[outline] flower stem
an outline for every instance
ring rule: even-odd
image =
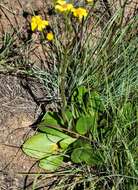
[[[60,93],[62,102],[61,109],[62,117],[65,125],[67,123],[67,119],[65,114],[66,104],[67,106],[66,97],[65,91],[66,79],[66,73],[68,65],[67,55],[67,51],[65,48],[65,54],[63,62],[60,64],[62,64],[61,67],[60,82]]]

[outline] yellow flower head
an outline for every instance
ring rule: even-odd
[[[48,41],[52,41],[54,38],[54,36],[52,32],[47,33],[47,36],[46,37]]]
[[[57,0],[56,4],[62,5],[67,3],[66,2],[65,0],[64,0]]]
[[[72,10],[73,9],[73,5],[71,3],[67,3],[63,0],[58,0],[56,5],[55,8],[57,11],[62,12],[68,12]]]
[[[31,30],[33,31],[37,30],[41,32],[42,30],[43,32],[43,30],[47,25],[48,27],[48,21],[44,20],[42,20],[41,16],[33,16],[31,20]]]
[[[93,3],[93,0],[86,0],[87,3]]]
[[[51,152],[54,153],[58,152],[58,148],[59,149],[57,144],[55,143],[54,142],[51,146]]]
[[[72,9],[73,14],[74,16],[79,18],[80,22],[82,19],[82,18],[87,16],[88,14],[87,10],[83,8],[79,7],[80,8],[76,8]]]

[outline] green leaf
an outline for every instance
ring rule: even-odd
[[[65,114],[69,122],[73,117],[72,112],[68,109],[66,109],[65,112]]]
[[[79,101],[77,102],[82,103],[83,97],[83,96],[87,91],[86,87],[82,86],[81,86],[76,89],[75,90],[72,96],[72,100],[73,102],[76,101],[74,102]]]
[[[32,157],[39,159],[41,159],[54,153],[55,154],[58,150],[57,142],[61,140],[61,138],[56,136],[50,135],[48,135],[44,133],[39,133],[29,138],[23,145],[22,149],[25,153],[26,154]]]
[[[83,99],[83,98],[85,94],[86,92],[87,94],[87,90],[85,86],[81,86],[77,88],[76,88],[73,93],[71,98],[72,106],[71,104],[72,109],[72,113],[74,117],[75,118],[80,117],[78,116],[82,113],[84,113],[85,109]]]
[[[101,99],[100,95],[95,91],[94,91],[90,93],[89,98],[87,102],[87,107],[88,111],[89,111],[92,112],[90,111],[94,112],[103,111],[104,110],[104,106]]]
[[[84,86],[80,86],[78,89],[78,99],[81,104],[83,101],[83,97],[84,95],[87,91],[86,87]]]
[[[86,141],[80,139],[76,140],[73,144],[73,151],[71,155],[71,160],[75,163],[85,163],[89,165],[98,165],[102,163],[104,159],[102,158],[103,156],[101,151],[97,149],[98,150],[93,149],[91,145],[91,144]]]
[[[71,155],[71,160],[75,163],[86,163],[86,164],[94,166],[94,165],[98,165],[102,163],[102,160],[99,153],[98,155],[98,152],[93,152],[95,151],[91,148],[82,147],[74,149]]]
[[[72,128],[73,114],[70,110],[71,109],[66,109],[65,112],[67,123],[65,126],[68,128]],[[64,122],[63,121],[63,123],[64,123]]]
[[[42,122],[38,125],[37,126],[38,129],[43,132],[53,135],[58,136],[62,138],[65,138],[70,137],[64,133],[66,132],[62,132],[62,129],[60,129],[59,124],[60,123],[62,122],[61,118],[59,122],[59,117],[58,117],[56,112],[48,112],[44,117]],[[66,113],[70,120],[71,116],[72,118],[71,112],[67,111]]]
[[[92,118],[89,116],[83,116],[79,118],[76,125],[76,130],[79,134],[84,135],[91,129],[92,125]]]
[[[52,172],[56,170],[60,167],[63,162],[63,156],[59,155],[52,155],[48,157],[43,159],[39,162],[39,167],[43,168],[44,169]]]
[[[74,149],[71,155],[71,160],[75,163],[79,163],[84,162],[88,164],[91,164],[92,162],[91,158],[92,160],[92,149],[88,148],[90,149],[87,148],[87,149],[83,147],[80,148]]]
[[[80,139],[79,139],[73,143],[73,148],[74,148],[72,153],[71,155],[71,159],[74,163],[78,163],[90,161],[89,160],[91,156],[92,151],[93,152],[91,145],[87,142]]]
[[[86,148],[91,148],[90,142],[89,144],[86,140],[78,139],[73,143],[73,147],[74,149],[77,148],[83,147]]]
[[[54,126],[58,125],[58,119],[59,119],[56,112],[47,112],[43,118],[42,122],[38,125],[38,127],[41,126]]]
[[[68,146],[76,140],[76,138],[68,137],[59,142],[61,148],[64,150],[68,148]]]
[[[80,148],[76,149],[74,149],[71,155],[71,160],[75,163],[79,163],[83,162],[82,158],[81,157],[82,153],[82,149]]]
[[[48,127],[39,125],[41,126],[38,127],[40,131],[47,133],[45,134],[50,134],[61,138],[62,139],[70,137],[69,136],[65,134],[66,133],[60,131],[57,129],[53,127]]]

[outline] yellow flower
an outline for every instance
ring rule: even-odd
[[[54,38],[54,36],[52,32],[47,33],[47,36],[46,37],[48,41],[52,41]]]
[[[39,16],[33,16],[31,20],[31,30],[34,31],[37,29],[37,30],[41,32],[42,30],[43,32],[43,30],[47,25],[48,27],[48,21],[44,20],[41,20],[43,19]]]
[[[54,153],[58,152],[58,148],[59,149],[57,144],[55,143],[51,145],[51,152]]]
[[[56,5],[55,8],[57,11],[62,12],[68,12],[72,10],[73,9],[73,5],[71,3],[67,3],[63,0],[58,0]]]
[[[86,0],[86,2],[91,3],[89,2],[93,2],[93,0]]]
[[[80,22],[82,19],[82,18],[87,16],[88,14],[87,10],[83,8],[79,7],[80,8],[76,8],[72,9],[73,14],[74,16],[79,18]]]
[[[57,0],[56,4],[62,5],[67,3],[66,2],[65,0],[64,0]]]

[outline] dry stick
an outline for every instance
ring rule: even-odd
[[[66,103],[65,88],[65,77],[68,64],[67,57],[67,50],[65,50],[65,58],[64,62],[61,63],[61,68],[60,81],[61,79],[60,84],[60,91],[62,103],[61,107],[61,111],[64,123],[65,125],[67,123],[67,119],[65,113]]]
[[[10,135],[16,134],[15,133],[16,131],[21,130],[28,129],[28,125],[27,127],[23,127],[17,128],[13,130],[7,135],[6,139],[8,139]],[[2,145],[6,145],[8,144],[4,144]]]
[[[9,12],[13,14],[13,15],[17,15],[16,14],[12,9],[12,11],[3,5],[1,3],[0,6],[1,7],[5,9]]]
[[[6,9],[9,12],[14,15],[14,18],[17,26],[18,26],[18,30],[19,30],[19,27],[16,16],[15,17],[16,13],[15,14],[11,6],[12,11],[6,7],[0,4],[0,8],[2,12],[2,11],[6,18],[7,18],[12,28],[14,29],[14,31],[16,31],[16,29],[14,28],[14,26],[9,18],[5,12],[2,8]],[[1,8],[1,7],[3,7]]]
[[[20,27],[17,19],[17,15],[15,14],[13,14],[15,22],[18,28],[19,31]],[[11,4],[10,3],[10,7],[13,12],[13,8]]]
[[[8,163],[4,166],[5,167],[1,169],[0,172],[6,170],[7,167],[13,162],[20,151],[20,146],[18,150],[15,154],[14,157],[12,157]],[[12,145],[12,147],[13,147],[13,146]],[[15,148],[15,147],[14,146],[14,148]]]
[[[0,26],[1,30],[1,33],[4,34],[4,28],[1,20],[0,19],[0,24],[1,28]],[[1,19],[1,14],[0,17]]]
[[[125,0],[124,4],[121,6],[121,2],[120,5],[122,9],[122,16],[118,25],[119,28],[121,25],[122,25],[124,16],[125,10],[128,0]]]
[[[29,169],[25,177],[23,186],[23,190],[27,190],[25,189],[27,188],[34,183],[32,182],[30,182],[27,186],[27,183],[29,175],[30,172],[33,168],[38,162],[37,160],[36,162],[32,164],[32,165]]]
[[[59,176],[65,176],[65,175],[64,173],[51,173],[41,172],[40,175],[46,175],[46,179],[49,178]],[[79,174],[76,174],[72,173],[74,174],[68,173],[66,174],[68,177],[68,175],[71,176],[76,176],[80,177],[83,175]],[[22,175],[25,175],[29,173],[26,172],[20,172],[16,174]],[[35,175],[39,173],[36,172],[30,172],[29,175]]]
[[[112,13],[110,3],[109,4],[108,0],[102,0],[101,5],[104,5],[106,13],[107,11],[109,16],[111,19]]]
[[[0,5],[0,9],[9,22],[12,28],[15,30],[15,29],[11,21],[5,12]]]
[[[17,0],[19,5],[23,11],[23,6],[20,0]]]
[[[18,149],[20,149],[22,147],[20,146],[9,144],[1,143],[1,145],[13,148]]]
[[[43,44],[41,43],[40,42],[42,50],[42,51],[45,58],[46,61],[47,59],[47,57],[45,49]],[[46,65],[44,64],[40,66],[43,66],[44,69],[46,69]]]
[[[95,143],[95,141],[90,141],[90,139],[89,138],[79,134],[68,129],[62,128],[64,127],[59,126],[55,125],[57,126],[47,126],[50,128],[62,130],[71,134],[75,135],[76,137],[80,137],[89,141]]]

